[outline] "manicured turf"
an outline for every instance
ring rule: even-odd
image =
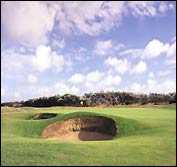
[[[1,116],[1,166],[24,166],[26,165],[31,166],[44,165],[48,166],[61,165],[91,165],[95,166],[106,165],[128,166],[135,165],[168,166],[166,165],[172,166],[176,165],[176,106],[168,106],[170,107],[138,108],[130,107],[122,108],[71,108],[67,107],[35,108],[24,108],[16,109],[3,107],[2,109],[3,114]],[[52,140],[45,140],[41,138],[41,133],[46,126],[54,122],[61,120],[66,119],[80,115],[89,115],[100,115],[109,117],[115,120],[117,128],[117,136],[114,137],[114,140],[104,141],[81,141],[77,142]],[[30,118],[40,112],[43,113],[56,113],[59,115],[55,118],[40,120],[33,120]]]

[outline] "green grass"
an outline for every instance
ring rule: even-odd
[[[142,108],[127,107],[125,108],[81,108],[61,107],[41,108],[30,108],[10,109],[5,107],[1,108],[3,113],[1,116],[1,166],[24,166],[26,165],[31,166],[56,166],[64,165],[62,166],[76,165],[80,166],[84,165],[101,166],[105,165],[130,166],[136,165],[143,166],[176,166],[176,110],[175,106],[164,106],[166,107]],[[71,141],[45,140],[41,138],[41,134],[44,128],[53,122],[75,117],[79,115],[98,115],[110,117],[116,122],[117,130],[117,136],[114,137],[114,140],[104,141]],[[31,117],[42,112],[58,113],[57,117],[44,120],[32,120]]]

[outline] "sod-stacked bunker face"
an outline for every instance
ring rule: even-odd
[[[36,115],[31,119],[36,120],[45,119],[49,119],[57,116],[57,114],[51,113],[43,113],[41,114]]]
[[[62,121],[54,123],[45,128],[42,134],[43,139],[44,138],[51,139],[72,140],[70,141],[77,140],[81,140],[85,141],[92,140],[111,140],[116,134],[117,129],[115,123],[115,121],[110,118],[105,117],[101,116],[79,116],[81,117],[72,118]]]

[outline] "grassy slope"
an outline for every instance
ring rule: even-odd
[[[20,166],[27,165],[155,165],[176,165],[176,112],[175,107],[141,108],[92,108],[73,108],[53,107],[46,109],[38,109],[30,108],[28,113],[2,115],[2,130],[1,137],[2,141],[1,156],[1,165],[16,165]],[[61,141],[54,141],[44,140],[39,137],[43,128],[54,121],[69,117],[74,115],[64,115],[74,111],[80,111],[81,113],[90,112],[90,111],[99,114],[108,115],[117,121],[120,132],[117,139],[110,141],[69,142]],[[45,112],[59,113],[58,117],[47,120],[41,120],[37,121],[31,120],[29,118],[37,112]],[[150,128],[144,128],[148,126]]]

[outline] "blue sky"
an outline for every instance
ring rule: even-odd
[[[153,1],[127,2],[114,1],[72,2],[37,2],[1,2],[1,36],[2,45],[1,50],[1,102],[8,101],[25,100],[30,98],[60,94],[70,93],[78,95],[82,95],[88,92],[96,92],[101,90],[108,91],[128,91],[138,93],[150,93],[154,92],[161,93],[166,93],[176,91],[176,2],[168,1],[157,2]]]

